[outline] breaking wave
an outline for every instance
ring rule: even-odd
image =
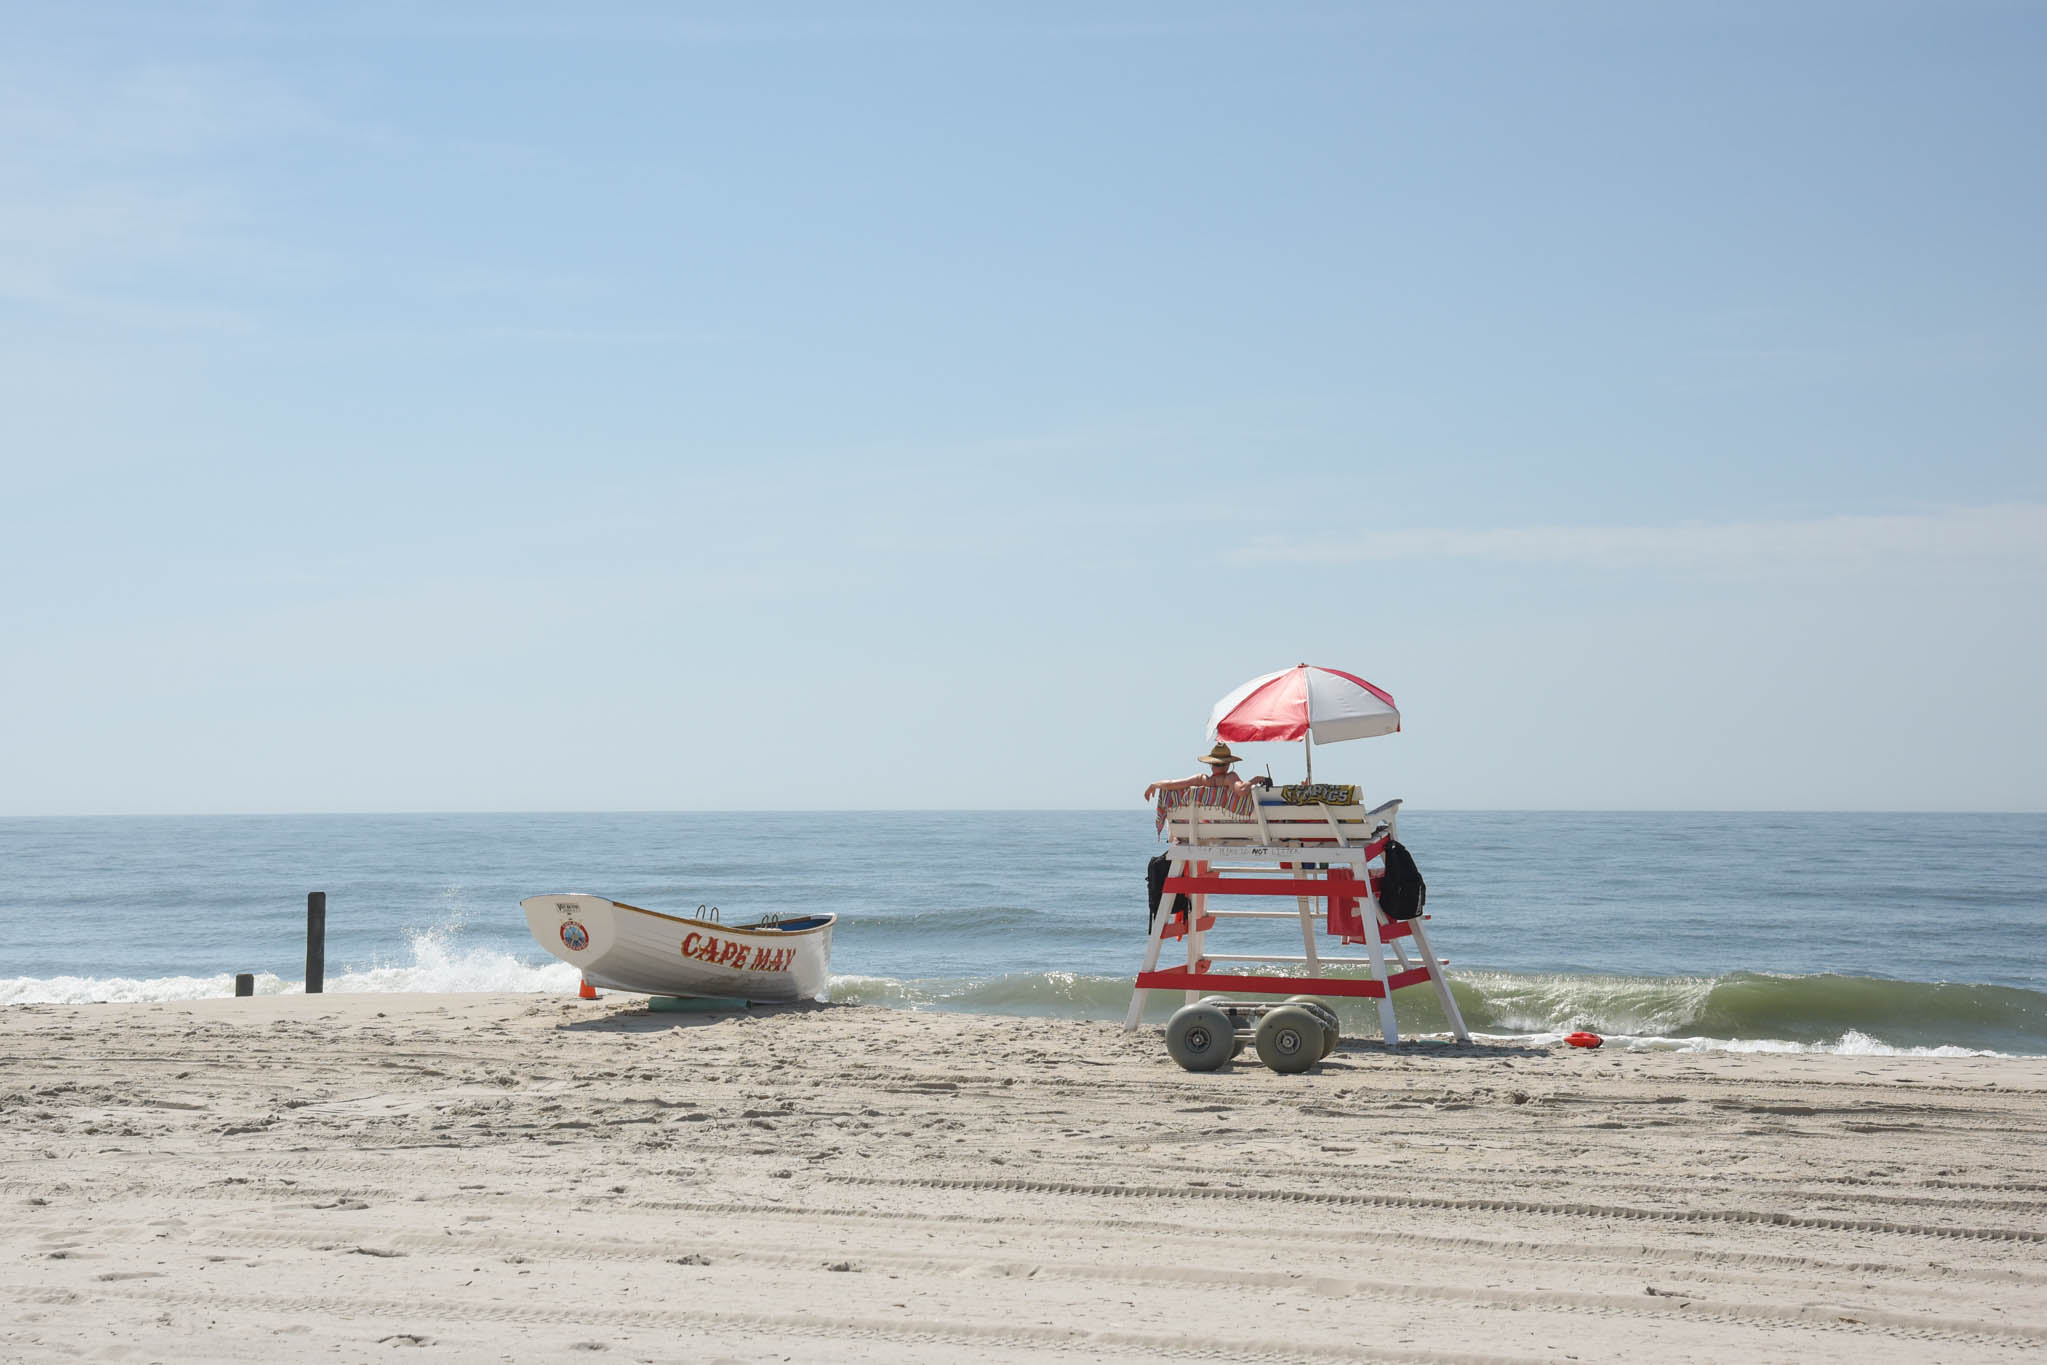
[[[455,948],[453,927],[416,931],[408,935],[409,957],[403,961],[358,966],[328,974],[323,985],[328,993],[574,992],[581,976],[565,962],[534,963],[487,947]],[[0,978],[0,1005],[169,1001],[233,996],[233,974],[213,976],[177,976],[150,978],[58,976]],[[302,994],[305,982],[258,972],[254,985],[256,995]]]
[[[1916,982],[1831,974],[1792,976],[1755,973],[1661,977],[1461,970],[1451,973],[1452,990],[1473,1035],[1542,1045],[1579,1028],[1599,1032],[1613,1045],[1666,1049],[1902,1055],[2047,1054],[2047,993],[1994,985]],[[828,997],[838,1003],[1043,1017],[1120,1020],[1129,1006],[1130,979],[1063,972],[1030,972],[987,977],[835,976]],[[325,989],[334,993],[572,993],[580,978],[573,966],[557,961],[539,963],[489,946],[456,947],[452,930],[413,932],[405,960],[353,966],[328,976]],[[232,975],[217,976],[0,978],[0,1005],[184,1000],[233,995]],[[1448,1028],[1433,991],[1420,986],[1396,993],[1396,1015],[1404,1034],[1443,1034]],[[1368,1036],[1378,1031],[1371,1002],[1330,1000],[1350,1034]],[[267,973],[256,976],[257,995],[300,993],[304,983]],[[1161,991],[1147,1001],[1146,1019],[1161,1023],[1179,1003],[1178,993]]]
[[[2013,987],[1904,981],[1837,975],[1780,976],[1745,972],[1713,977],[1646,977],[1465,971],[1451,974],[1453,993],[1468,1028],[1475,1035],[1540,1043],[1580,1029],[1602,1033],[1613,1043],[1645,1047],[1756,1051],[1956,1055],[1987,1053],[2047,1054],[2047,994]],[[1052,972],[1018,974],[983,980],[835,977],[829,997],[838,1002],[1044,1016],[1120,1019],[1129,1005],[1129,979]],[[1419,986],[1396,993],[1396,1016],[1404,1033],[1445,1033],[1447,1024],[1433,992]],[[1376,1033],[1376,1007],[1366,1001],[1331,1001],[1350,1032]],[[1161,1021],[1180,1003],[1178,993],[1158,992],[1147,1002],[1146,1019]]]

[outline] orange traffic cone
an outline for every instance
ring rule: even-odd
[[[600,998],[597,992],[590,982],[586,978],[581,981],[578,998],[586,1000],[594,1000]]]

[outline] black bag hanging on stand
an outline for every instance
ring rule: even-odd
[[[1149,911],[1147,926],[1148,932],[1155,921],[1163,895],[1163,885],[1170,872],[1171,854],[1162,853],[1150,858],[1147,867],[1147,880]],[[1172,913],[1178,915],[1188,913],[1192,907],[1191,900],[1185,893],[1175,895]]]
[[[1380,907],[1389,919],[1400,921],[1412,920],[1421,916],[1426,900],[1426,885],[1410,852],[1398,841],[1389,839],[1384,850],[1384,875],[1379,894]]]

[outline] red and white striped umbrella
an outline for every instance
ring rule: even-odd
[[[1401,729],[1399,712],[1391,694],[1350,673],[1304,664],[1247,681],[1218,702],[1212,711],[1209,728],[1211,737],[1236,742],[1307,740],[1320,744],[1394,733]]]

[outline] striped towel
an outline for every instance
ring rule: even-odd
[[[1155,832],[1162,833],[1169,811],[1180,808],[1196,807],[1229,813],[1246,820],[1254,818],[1254,796],[1250,788],[1234,791],[1211,787],[1196,787],[1174,791],[1162,791],[1157,798]]]

